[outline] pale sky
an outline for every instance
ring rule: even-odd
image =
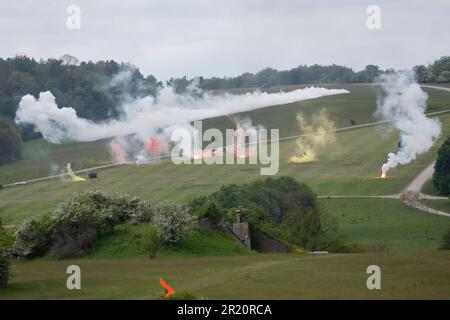
[[[144,75],[153,74],[159,79],[183,76],[235,76],[245,72],[255,72],[266,67],[288,69],[301,64],[340,64],[359,70],[368,64],[376,64],[384,68],[409,68],[417,64],[427,64],[444,55],[450,55],[450,0],[412,0],[408,1],[350,0],[337,1],[251,0],[153,0],[100,1],[72,0],[2,0],[0,4],[0,57],[5,58],[20,53],[37,58],[58,58],[65,54],[71,54],[82,60],[98,60],[113,59],[117,61],[130,62],[139,67]],[[369,30],[365,24],[368,17],[366,10],[369,5],[378,5],[381,10],[381,30]],[[77,5],[81,11],[81,29],[69,30],[66,25],[69,15],[66,11],[69,5]]]

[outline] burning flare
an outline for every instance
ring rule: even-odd
[[[387,171],[398,166],[407,164],[416,159],[418,155],[422,154],[430,149],[435,141],[440,135],[442,126],[439,120],[428,118],[425,114],[427,107],[428,94],[421,89],[420,85],[416,82],[414,73],[410,71],[406,72],[399,72],[381,76],[379,79],[383,93],[377,101],[377,109],[376,114],[384,120],[389,120],[393,127],[399,130],[400,134],[400,138],[399,149],[395,152],[389,152],[387,156],[387,161],[381,166],[382,177],[386,177]]]
[[[148,141],[145,146],[145,148],[147,152],[154,161],[160,161],[161,156],[169,154],[169,144],[166,138],[164,137],[160,137],[152,136]]]

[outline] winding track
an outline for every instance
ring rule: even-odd
[[[440,200],[448,200],[448,197],[443,197],[427,195],[421,192],[423,186],[426,182],[432,178],[434,172],[434,168],[435,162],[433,162],[424,169],[417,177],[412,180],[400,194],[387,195],[369,196],[318,196],[318,198],[376,198],[401,199],[401,194],[408,191],[417,192],[419,193],[419,199]],[[450,213],[431,208],[417,201],[413,207],[414,207],[425,212],[442,216],[449,217],[450,219]],[[421,87],[430,88],[450,92],[450,88],[443,87],[430,85],[421,85]],[[432,114],[426,114],[429,116]]]

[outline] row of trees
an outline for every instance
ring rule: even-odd
[[[67,55],[59,59],[37,60],[24,56],[15,56],[14,58],[0,59],[0,115],[14,120],[18,104],[22,96],[29,94],[36,96],[42,91],[50,90],[56,98],[58,105],[74,108],[79,116],[96,121],[116,116],[121,112],[117,108],[124,99],[156,94],[158,87],[163,85],[152,75],[144,77],[136,67],[132,65],[113,61],[80,62],[74,57]],[[28,137],[32,132],[26,132]]]
[[[200,88],[207,90],[220,89],[243,88],[260,87],[264,88],[273,86],[286,85],[311,84],[324,83],[369,83],[374,81],[380,74],[394,72],[392,69],[381,70],[377,65],[367,65],[364,70],[355,72],[351,68],[334,64],[325,66],[315,64],[310,66],[303,65],[287,70],[278,70],[271,68],[264,69],[256,73],[244,73],[236,77],[220,77],[187,79],[187,77],[170,79],[167,83],[175,87],[177,92],[182,92],[191,84],[197,80]],[[419,82],[426,83],[438,82],[445,83],[450,82],[450,57],[444,56],[427,66],[423,65],[418,65],[414,67]]]
[[[251,88],[255,87],[266,88],[273,86],[305,84],[334,83],[364,83],[373,82],[381,73],[388,72],[394,72],[394,70],[381,70],[377,65],[367,65],[364,70],[357,72],[348,67],[333,64],[333,65],[324,66],[315,64],[310,66],[303,65],[287,70],[280,71],[272,68],[266,68],[256,73],[244,73],[236,77],[226,77],[222,78],[218,77],[207,78],[201,77],[189,79],[186,77],[170,79],[167,84],[173,86],[177,92],[184,92],[188,86],[196,82],[201,89],[208,90],[222,89],[245,88]]]
[[[450,83],[450,56],[444,56],[427,66],[422,65],[418,65],[414,67],[414,71],[419,82],[426,83],[431,83],[435,82],[442,83]]]
[[[96,121],[120,115],[119,105],[124,99],[148,95],[155,95],[164,84],[151,75],[144,77],[136,66],[113,61],[79,62],[75,57],[66,55],[58,59],[37,60],[20,55],[13,58],[0,59],[0,115],[14,120],[18,103],[21,97],[26,94],[38,95],[42,91],[50,90],[55,95],[58,105],[74,107],[80,117]],[[276,70],[272,68],[267,68],[255,73],[244,73],[236,77],[216,77],[209,78],[199,77],[191,80],[186,77],[169,79],[166,84],[173,86],[177,92],[182,92],[195,81],[200,88],[205,90],[255,87],[267,87],[279,85],[311,84],[322,83],[365,83],[374,81],[382,73],[395,71],[391,69],[381,70],[377,65],[367,65],[364,70],[356,72],[348,67],[333,64],[325,66],[315,64],[310,66],[300,65],[289,70]],[[450,82],[450,57],[443,57],[428,66],[420,65],[415,68],[419,82]],[[26,129],[25,137],[32,137],[32,130]]]

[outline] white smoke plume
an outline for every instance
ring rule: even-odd
[[[137,99],[122,106],[123,116],[117,119],[96,123],[87,119],[79,118],[73,108],[65,106],[61,108],[56,104],[54,95],[48,91],[40,93],[38,99],[29,94],[21,98],[15,119],[19,123],[29,123],[34,125],[36,131],[40,132],[47,141],[53,143],[60,143],[74,141],[94,141],[107,138],[131,136],[146,145],[151,137],[161,134],[170,134],[169,129],[179,125],[186,125],[193,121],[251,110],[269,106],[285,104],[308,99],[337,94],[347,93],[347,90],[339,89],[329,89],[312,87],[288,92],[269,93],[257,91],[240,95],[234,95],[226,93],[222,95],[214,95],[204,92],[200,94],[177,94],[169,86],[159,91],[158,97],[148,96]]]
[[[432,147],[433,143],[441,134],[441,124],[438,119],[431,119],[425,116],[426,109],[427,93],[422,90],[420,86],[415,80],[414,72],[409,71],[405,71],[384,75],[380,77],[380,84],[383,91],[377,102],[377,109],[376,114],[381,116],[385,120],[389,120],[395,128],[400,131],[400,149],[395,153],[388,153],[388,158],[386,163],[382,167],[382,177],[385,177],[388,170],[394,168],[398,165],[407,164],[416,159],[417,156],[427,151]]]

